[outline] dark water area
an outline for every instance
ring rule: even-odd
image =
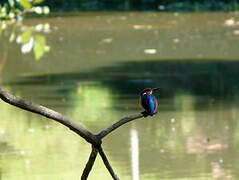
[[[204,60],[176,60],[156,61],[158,60],[143,62],[134,62],[120,63],[114,66],[109,66],[95,69],[89,72],[57,74],[51,74],[28,77],[6,82],[7,85],[16,86],[16,90],[20,91],[18,86],[31,85],[58,86],[62,87],[62,90],[56,90],[51,93],[56,94],[60,93],[64,96],[73,92],[71,91],[77,91],[77,87],[80,83],[84,87],[84,84],[90,83],[92,87],[97,86],[102,86],[109,87],[109,91],[118,96],[115,99],[115,107],[123,99],[134,98],[143,89],[149,87],[160,87],[160,100],[165,100],[174,98],[179,94],[189,94],[195,97],[199,102],[202,100],[211,103],[216,100],[233,99],[238,99],[239,86],[237,82],[239,77],[238,71],[239,67],[239,63],[236,61],[220,60]],[[69,101],[74,100],[69,97]]]
[[[69,88],[69,93],[73,87],[77,87],[77,84],[83,84],[88,82],[94,82],[103,86],[109,86],[111,92],[118,94],[117,101],[125,97],[130,96],[128,97],[138,94],[143,89],[149,87],[160,87],[160,98],[163,99],[172,98],[181,93],[190,94],[196,97],[208,99],[210,101],[213,99],[228,99],[238,98],[239,87],[238,82],[239,75],[238,73],[239,63],[235,61],[225,61],[207,60],[188,60],[182,61],[174,60],[162,61],[133,62],[129,62],[107,67],[97,69],[90,72],[78,73],[54,74],[50,74],[24,78],[17,79],[17,81],[7,82],[8,85],[20,85],[31,84],[35,85],[40,84],[44,84],[47,86],[62,84],[66,89],[64,93],[68,92],[67,88]]]
[[[21,25],[1,24],[0,41],[0,85],[16,95],[46,106],[58,111],[96,133],[123,117],[143,110],[138,106],[139,92],[146,87],[161,87],[160,92],[155,94],[159,101],[159,112],[156,116],[142,119],[132,122],[118,129],[106,138],[103,145],[111,163],[118,175],[125,180],[131,179],[135,180],[182,179],[199,180],[239,179],[238,148],[239,143],[238,124],[238,77],[239,60],[238,43],[238,15],[234,13],[197,14],[157,13],[81,13],[74,16],[47,18],[29,18]],[[79,179],[90,152],[90,146],[77,136],[66,128],[45,118],[23,111],[0,101],[0,177],[7,180],[24,179]],[[89,179],[112,179],[98,158]]]

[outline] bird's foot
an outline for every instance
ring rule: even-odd
[[[146,111],[142,111],[144,112],[141,112],[144,117],[147,117],[149,115]]]

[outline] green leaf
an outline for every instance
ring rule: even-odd
[[[4,5],[1,9],[1,15],[4,15],[2,16],[6,15],[7,11],[7,7],[5,3]]]
[[[10,5],[12,9],[13,8],[15,4],[14,0],[8,0],[8,1]]]
[[[32,2],[35,6],[35,4],[38,4],[44,1],[45,0],[35,0]]]
[[[36,35],[35,37],[34,52],[34,53],[36,60],[38,60],[44,55],[45,51],[46,41],[45,37],[40,35]]]
[[[32,35],[32,31],[31,30],[28,30],[24,31],[21,35],[21,43],[23,44],[29,41]]]
[[[30,9],[32,7],[31,3],[27,0],[20,0],[19,2],[22,7],[26,9]]]
[[[16,36],[14,32],[12,32],[9,39],[9,42],[13,42],[14,41]]]

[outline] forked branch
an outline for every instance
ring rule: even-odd
[[[118,128],[124,124],[129,122],[133,120],[141,118],[145,116],[143,112],[133,115],[125,117],[121,119],[112,125],[102,131],[96,135],[92,133],[79,124],[73,121],[72,121],[61,114],[53,110],[48,108],[23,99],[15,96],[6,91],[2,88],[0,86],[0,98],[7,103],[22,109],[41,115],[58,122],[64,125],[76,133],[83,138],[92,145],[92,151],[90,155],[89,159],[82,174],[81,179],[83,180],[87,179],[90,172],[93,166],[98,153],[98,151],[106,167],[114,180],[119,180],[108,160],[101,145],[102,139],[110,133]]]

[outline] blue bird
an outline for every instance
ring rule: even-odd
[[[152,116],[157,113],[157,109],[158,105],[157,100],[153,94],[152,95],[153,91],[160,89],[158,88],[146,88],[148,89],[144,89],[140,94],[140,102],[142,107],[144,108],[145,112],[144,112],[146,116],[148,115]]]

